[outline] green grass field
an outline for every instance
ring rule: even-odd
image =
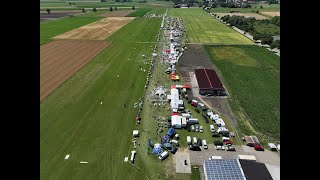
[[[126,16],[127,17],[141,17],[148,13],[151,9],[145,8],[142,8],[138,9],[134,12],[131,13]]]
[[[230,104],[231,107],[238,120],[239,125],[243,133],[248,134],[252,133],[249,127],[246,126],[245,121],[249,120],[255,129],[264,134],[266,139],[279,141],[280,135],[280,61],[278,56],[261,47],[255,46],[242,46],[205,46],[214,64],[220,71],[223,77],[225,86],[231,95]]]
[[[91,17],[85,17],[90,15],[89,14],[85,14],[84,17],[79,16],[73,17],[68,17],[57,20],[51,21],[45,21],[40,23],[40,45],[44,44],[50,41],[50,38],[63,33],[80,27],[98,20],[102,18],[97,16]]]
[[[230,28],[211,17],[205,12],[200,8],[192,8],[188,9],[168,9],[168,13],[170,17],[181,17],[183,18],[190,44],[191,43],[195,43],[218,44],[253,44],[253,42]]]
[[[271,35],[279,35],[280,33],[280,27],[277,26],[273,24],[269,23],[268,25],[259,23],[255,22],[257,23],[254,23],[254,27],[255,31],[256,31],[261,34],[269,35],[273,36]]]
[[[144,175],[137,169],[130,164],[123,162],[125,156],[129,156],[129,151],[133,150],[131,141],[132,131],[135,126],[135,120],[133,120],[133,105],[143,94],[143,87],[146,80],[147,72],[138,71],[142,53],[150,57],[150,44],[138,43],[133,43],[140,41],[155,41],[156,35],[160,27],[161,19],[137,18],[118,31],[108,38],[113,43],[52,93],[40,104],[40,179],[139,179],[143,179]],[[137,156],[136,164],[143,168],[142,157]],[[154,174],[161,164],[151,167],[150,171],[154,170]],[[71,155],[69,160],[64,160],[66,153]],[[88,161],[88,164],[80,164],[79,161]],[[123,104],[127,104],[128,108],[124,108]],[[133,31],[136,36],[132,36]]]

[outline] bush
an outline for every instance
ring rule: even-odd
[[[135,6],[132,6],[132,10],[135,10]]]
[[[280,40],[275,40],[277,41],[273,41],[270,45],[271,48],[274,49],[272,48],[276,48],[280,49]]]
[[[110,11],[113,11],[113,9],[114,8],[110,7]]]
[[[261,44],[266,44],[270,45],[273,41],[273,40],[272,36],[266,36],[268,35],[264,36],[261,38]]]

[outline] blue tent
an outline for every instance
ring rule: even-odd
[[[162,137],[162,142],[169,142],[170,140],[169,136],[166,135]]]
[[[162,151],[161,145],[158,143],[156,144],[155,144],[153,149],[152,152],[153,154],[160,155]]]
[[[169,137],[173,137],[175,133],[175,132],[174,128],[170,128],[167,133],[167,134]]]

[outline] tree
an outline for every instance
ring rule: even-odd
[[[72,4],[75,5],[74,1]]]
[[[86,13],[86,11],[83,7],[82,9],[82,13]]]
[[[95,8],[93,8],[93,12],[97,12],[97,9]]]
[[[135,6],[132,6],[132,10],[135,10]]]
[[[266,44],[270,45],[273,41],[273,40],[272,36],[268,36],[266,35],[262,37],[261,40],[261,44]]]
[[[270,45],[271,49],[277,48],[280,49],[280,40],[277,40],[273,41]]]
[[[113,9],[114,8],[110,7],[110,11],[113,11]]]
[[[70,7],[72,4],[70,1],[69,3]]]
[[[263,6],[261,4],[260,9],[263,9]]]
[[[116,10],[114,11],[117,11],[117,7],[113,8]]]
[[[49,8],[46,10],[49,15],[51,11],[51,10]]]

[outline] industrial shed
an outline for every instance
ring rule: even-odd
[[[225,89],[222,84],[217,74],[214,70],[210,69],[195,69],[195,74],[197,79],[199,90],[199,94],[204,95],[209,95],[207,94],[216,95],[221,95],[225,94]]]
[[[245,175],[246,180],[273,180],[273,179],[267,168],[265,164],[253,161],[240,159],[239,161],[241,165],[243,171]]]

